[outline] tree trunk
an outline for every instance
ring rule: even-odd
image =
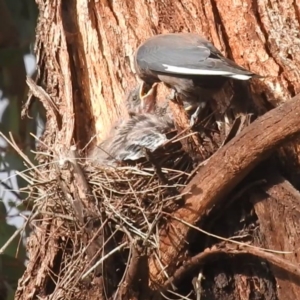
[[[59,167],[72,158],[71,146],[75,145],[81,150],[88,144],[97,144],[105,138],[112,124],[119,119],[128,117],[124,103],[127,93],[136,86],[137,80],[133,66],[133,54],[140,43],[153,34],[172,32],[196,32],[207,38],[228,57],[253,72],[262,75],[264,79],[254,79],[250,84],[251,95],[260,113],[287,101],[300,92],[300,27],[300,3],[286,0],[256,1],[237,0],[168,0],[162,1],[132,0],[92,0],[44,1],[38,0],[40,15],[37,30],[36,54],[39,71],[37,83],[44,91],[31,84],[32,93],[41,100],[46,108],[48,120],[43,140],[45,151],[53,154],[54,161],[59,162]],[[201,219],[201,228],[227,238],[244,233],[241,223],[250,230],[253,244],[262,248],[280,251],[291,251],[283,257],[298,269],[300,244],[298,215],[300,198],[298,190],[300,185],[299,143],[294,139],[284,146],[272,157],[257,167],[238,185],[239,180],[220,196],[223,200],[219,207],[224,209],[221,219],[216,210],[206,219]],[[276,267],[267,257],[262,258],[246,252],[242,256],[228,256],[219,253],[212,259],[193,266],[196,271],[188,273],[180,282],[180,291],[188,294],[192,289],[192,278],[203,272],[201,299],[297,299],[300,292],[300,276],[285,269],[282,264]],[[72,227],[66,237],[55,233],[62,224],[41,211],[39,227],[31,238],[28,248],[30,259],[25,273],[19,284],[16,299],[32,299],[50,297],[67,299],[69,294],[59,277],[69,271],[61,270],[70,264],[62,259],[64,247],[73,247],[76,240],[72,234]],[[166,252],[163,261],[170,276],[194,255],[215,244],[215,239],[189,230],[188,235],[189,246],[176,256]],[[73,299],[102,299],[103,291],[102,285],[103,277],[94,275],[85,281],[75,277]],[[149,254],[145,269],[149,266],[150,288],[156,292],[155,284],[170,287],[165,276],[157,266],[158,260]],[[81,182],[86,194],[79,197],[82,201],[78,208],[97,210],[85,182]],[[83,235],[77,236],[86,248],[89,239]],[[77,190],[71,175],[69,190]],[[47,180],[47,176],[41,172],[39,180]],[[254,183],[258,181],[260,186],[246,189]],[[66,188],[61,184],[62,194],[67,195]],[[83,213],[78,209],[78,218],[83,220]],[[137,249],[137,258],[144,256]],[[268,164],[275,164],[274,170],[269,168]],[[141,292],[134,296],[142,300]],[[163,89],[159,97],[166,97]],[[228,210],[228,203],[235,200]],[[268,260],[270,265],[261,263]],[[44,193],[51,193],[45,188]]]

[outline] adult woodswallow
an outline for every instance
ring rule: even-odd
[[[231,60],[224,57],[221,52],[208,41],[199,35],[190,33],[175,33],[171,34],[161,34],[150,38],[140,45],[135,54],[135,67],[138,77],[144,81],[141,90],[141,98],[148,93],[145,84],[150,90],[154,83],[161,81],[174,90],[177,96],[180,96],[183,101],[193,105],[197,102],[206,102],[213,94],[213,92],[219,90],[228,79],[247,80],[253,77],[261,77],[241,67]]]

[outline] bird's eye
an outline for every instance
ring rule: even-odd
[[[136,94],[134,97],[133,95],[133,100],[134,102],[138,102],[138,96]]]

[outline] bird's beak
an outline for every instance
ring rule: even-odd
[[[154,83],[150,88],[144,81],[141,85],[140,90],[141,108],[142,112],[150,112],[154,110],[156,104],[156,100],[157,90],[158,83]]]
[[[187,105],[189,106],[184,107],[184,110],[188,112],[189,111],[190,111],[195,107],[191,105]]]
[[[183,105],[183,107],[186,112],[190,112],[196,109],[198,109],[196,108],[200,105],[198,104],[194,104],[196,103],[191,104],[184,102]]]

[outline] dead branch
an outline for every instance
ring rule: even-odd
[[[299,228],[298,224],[300,212],[299,206],[300,196],[299,191],[294,188],[279,172],[274,163],[263,167],[259,174],[266,180],[266,184],[262,185],[250,194],[250,200],[254,205],[255,213],[258,219],[259,227],[259,233],[254,238],[254,243],[260,245],[265,248],[276,248],[283,251],[289,251],[292,253],[286,257],[289,261],[299,268],[299,264],[297,259],[299,256],[299,246],[295,242],[299,240]],[[292,274],[288,274],[275,266],[271,263],[270,270],[276,279],[276,284],[281,287],[278,290],[278,299],[297,299],[298,295],[297,291],[291,291],[290,285],[299,286],[300,279]]]
[[[294,264],[276,254],[270,253],[267,252],[258,248],[253,248],[243,247],[242,249],[238,246],[233,248],[233,245],[226,243],[225,246],[223,242],[221,244],[222,248],[217,247],[215,246],[200,253],[196,255],[190,259],[174,273],[174,275],[167,280],[164,286],[164,290],[170,288],[172,284],[177,285],[188,273],[201,266],[216,259],[219,255],[230,255],[232,256],[250,254],[266,260],[270,263],[275,267],[290,273],[300,278],[300,270],[297,264]]]
[[[298,206],[300,202],[300,192],[295,188],[293,186],[289,181],[282,176],[280,174],[277,170],[272,170],[272,173],[266,174],[267,182],[269,183],[264,186],[262,186],[262,188],[266,193],[268,195],[272,198],[277,200],[280,203],[288,207],[292,207],[293,210],[299,210]]]
[[[129,265],[127,273],[124,281],[120,288],[119,297],[121,299],[138,299],[139,295],[143,299],[147,299],[147,294],[149,297],[149,291],[148,284],[149,280],[148,259],[147,255],[145,251],[141,245],[142,241],[138,240],[131,243],[132,254]]]
[[[37,85],[29,76],[26,81],[31,93],[36,97],[39,98],[42,103],[43,104],[46,111],[52,118],[55,122],[55,128],[57,128],[57,130],[61,130],[62,122],[61,117],[59,113],[59,109],[57,107],[55,103],[47,93],[42,87]],[[23,119],[28,113],[31,101],[31,97],[29,97],[22,110],[21,115]],[[47,119],[50,120],[50,118]]]
[[[189,227],[177,220],[183,220],[187,223],[194,225],[206,215],[208,214],[213,207],[226,199],[225,196],[260,162],[270,155],[271,152],[288,140],[300,132],[299,112],[300,102],[300,95],[298,95],[291,100],[267,113],[263,116],[259,118],[222,148],[214,154],[208,162],[191,181],[182,192],[185,193],[190,193],[185,196],[186,204],[174,213],[174,218],[170,223],[167,229],[163,229],[160,234],[160,245],[161,261],[164,266],[174,266],[173,262],[181,255],[185,242]],[[149,262],[151,279],[157,282],[163,282],[161,269],[154,256],[151,256]],[[169,270],[170,273],[175,270]]]
[[[187,115],[187,114],[183,108],[183,105],[175,102],[170,101],[170,105],[175,120],[176,130],[177,128],[179,135],[182,131],[186,131],[185,135],[187,135],[192,132],[192,130],[188,128],[190,127],[189,122]],[[194,135],[191,136],[181,141],[184,150],[192,156],[190,157],[198,157],[203,152],[202,145],[200,145],[198,138]]]

